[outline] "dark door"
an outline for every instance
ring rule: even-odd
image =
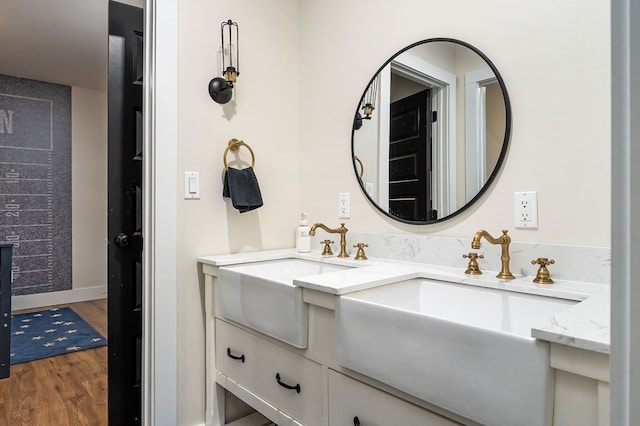
[[[430,89],[428,89],[392,103],[390,109],[389,186],[389,209],[391,214],[409,220],[423,221],[437,219],[437,213],[432,207],[431,173],[432,169],[432,149],[431,126],[433,115],[431,105],[431,96]]]
[[[142,46],[143,10],[117,2],[109,1],[109,61],[108,106],[108,234],[109,241],[108,258],[108,389],[109,425],[135,425],[141,422],[142,291],[142,60]]]

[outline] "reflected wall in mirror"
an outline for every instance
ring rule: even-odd
[[[410,45],[387,60],[371,80],[359,102],[352,132],[352,153],[355,172],[363,191],[374,206],[392,218],[408,223],[423,224],[443,221],[461,212],[476,201],[493,181],[506,155],[511,127],[511,109],[505,85],[498,71],[490,60],[476,48],[459,40],[439,38],[426,40]]]

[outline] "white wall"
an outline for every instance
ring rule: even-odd
[[[610,246],[610,35],[608,2],[574,0],[527,3],[498,0],[446,2],[408,0],[384,1],[299,0],[241,1],[225,3],[197,0],[179,3],[179,131],[178,186],[182,187],[182,171],[201,171],[201,200],[178,200],[178,412],[178,423],[191,426],[204,420],[204,370],[203,277],[196,264],[196,256],[292,246],[299,211],[309,212],[309,221],[337,225],[337,193],[351,192],[351,217],[346,226],[357,232],[407,232],[468,237],[481,227],[498,234],[500,229],[510,229],[514,240],[551,243]],[[450,37],[469,42],[485,53],[496,65],[505,80],[513,109],[512,141],[504,169],[494,185],[477,205],[455,218],[442,224],[419,227],[393,222],[370,206],[361,191],[353,172],[350,143],[353,115],[358,101],[371,76],[388,57],[412,42],[433,37]],[[230,137],[244,139],[256,151],[256,171],[266,205],[253,212],[240,214],[221,198],[222,154]],[[219,22],[231,18],[240,24],[241,72],[232,102],[223,107],[210,100],[206,89],[210,78],[221,75],[216,57],[220,42]],[[513,230],[513,191],[539,191],[540,230]]]
[[[212,2],[208,0],[193,0],[179,3],[179,77],[178,88],[179,108],[178,137],[179,141],[178,184],[182,195],[183,171],[199,171],[201,180],[201,200],[178,200],[178,275],[179,279],[178,310],[178,424],[189,425],[204,422],[204,378],[203,276],[198,271],[196,257],[209,254],[291,247],[298,219],[299,193],[310,189],[298,174],[298,2],[294,0]],[[265,205],[255,211],[241,214],[222,198],[222,156],[230,138],[242,139],[253,148],[256,158],[255,170]],[[216,56],[220,46],[220,23],[229,19],[238,22],[240,33],[240,72],[233,99],[224,106],[217,104],[210,98],[207,89],[210,80],[222,74]],[[249,160],[248,151],[241,147],[240,156]]]
[[[609,2],[559,1],[548,0],[532,3],[515,3],[505,0],[450,2],[399,0],[393,2],[356,0],[347,2],[302,0],[300,4],[301,70],[300,103],[316,105],[313,110],[300,109],[300,156],[315,159],[306,165],[304,174],[310,182],[319,182],[324,169],[333,171],[313,192],[303,192],[300,209],[308,211],[310,221],[318,220],[331,225],[337,224],[337,192],[351,192],[351,218],[346,225],[349,229],[366,232],[413,232],[469,237],[481,227],[498,234],[501,229],[509,229],[514,240],[601,246],[610,246],[610,47]],[[354,178],[350,158],[350,128],[353,111],[365,86],[373,74],[387,58],[408,44],[431,37],[450,37],[469,42],[486,54],[500,70],[508,89],[513,110],[512,139],[505,166],[496,183],[478,204],[451,221],[424,227],[405,225],[390,220],[369,205]],[[515,230],[513,226],[513,191],[539,191],[539,230]],[[361,37],[365,28],[370,28],[366,42]]]
[[[106,287],[107,281],[107,102],[107,92],[73,87],[72,92],[72,217],[73,289],[93,287]]]

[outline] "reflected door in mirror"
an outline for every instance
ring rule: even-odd
[[[390,111],[389,162],[389,211],[396,216],[409,220],[423,221],[433,217],[432,202],[432,191],[430,179],[432,169],[431,128],[428,118],[432,116],[431,109],[431,93],[430,88],[391,103]]]

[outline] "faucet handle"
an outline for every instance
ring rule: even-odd
[[[322,253],[323,256],[331,256],[334,254],[333,253],[330,246],[332,244],[334,244],[334,241],[328,240],[329,239],[322,241],[322,244],[324,244],[324,247]]]
[[[467,258],[472,259],[474,260],[478,258],[482,259],[485,257],[481,254],[475,253],[473,252],[469,252],[471,253],[465,254],[464,253],[462,257],[466,259]]]
[[[482,273],[477,262],[478,257],[483,260],[484,256],[477,253],[471,252],[467,254],[463,254],[462,258],[468,258],[469,262],[465,274],[472,275],[481,275]]]
[[[546,258],[538,258],[531,261],[531,263],[532,265],[537,264],[543,266],[547,266],[555,263],[555,260]]]
[[[357,253],[354,259],[357,260],[365,260],[369,259],[365,256],[364,247],[368,247],[368,244],[362,243],[358,243],[354,245],[353,244],[353,248],[358,248]]]
[[[532,265],[536,264],[540,265],[535,278],[534,278],[533,282],[539,284],[552,284],[555,282],[550,278],[550,274],[547,266],[555,263],[555,260],[546,258],[538,258],[531,261]]]

